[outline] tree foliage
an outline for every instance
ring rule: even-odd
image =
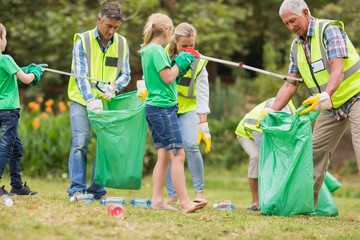
[[[237,62],[242,61],[248,65],[286,73],[288,58],[289,45],[293,37],[283,24],[278,15],[278,8],[283,0],[200,0],[196,1],[190,0],[119,0],[127,17],[118,32],[128,39],[130,50],[130,59],[133,79],[128,89],[133,91],[136,79],[142,76],[138,51],[142,42],[142,31],[148,16],[155,12],[166,12],[173,20],[175,25],[185,21],[193,24],[198,30],[197,44],[196,48],[204,55]],[[95,27],[97,22],[97,15],[103,0],[34,0],[30,1],[20,0],[1,0],[0,21],[8,28],[8,46],[5,53],[12,55],[19,65],[26,65],[33,62],[40,63],[48,63],[50,68],[69,72],[71,65],[71,56],[74,33],[84,31]],[[319,17],[342,19],[345,23],[347,32],[357,48],[360,44],[356,37],[357,29],[359,25],[359,1],[351,0],[321,0],[308,2],[311,11]],[[51,73],[47,73],[39,87],[26,91],[28,95],[41,94],[50,97],[66,98],[66,88],[69,77]],[[252,84],[252,80],[257,74],[218,64],[209,63],[208,68],[211,82],[215,81],[216,76],[220,76],[233,82],[239,77],[247,80],[246,87],[257,89]]]

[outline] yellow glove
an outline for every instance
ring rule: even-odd
[[[198,144],[199,146],[202,139],[205,143],[205,153],[209,153],[211,150],[211,138],[210,131],[208,126],[208,122],[203,122],[198,124],[198,131],[197,146]]]
[[[271,108],[264,108],[262,112],[260,114],[257,121],[256,127],[259,128],[260,128],[260,123],[263,117],[269,113],[269,112],[273,112],[275,111]]]
[[[143,101],[146,99],[148,92],[148,91],[145,84],[144,80],[138,80],[136,83],[137,89],[137,93],[136,95],[141,98],[142,102]]]
[[[303,115],[308,113],[311,111],[317,111],[322,110],[329,109],[333,107],[333,104],[330,95],[326,92],[322,92],[322,93],[318,95],[312,96],[302,102],[302,105],[307,106],[309,106],[307,108],[299,112],[299,115]]]
[[[101,92],[99,92],[98,97],[99,99],[103,99],[107,101],[111,101],[116,95],[115,92],[116,94],[116,84],[113,82],[112,82],[108,85],[107,90],[107,91],[103,93]]]
[[[140,97],[143,102],[146,98],[148,93],[148,90],[146,90],[142,92],[136,94],[136,96]]]

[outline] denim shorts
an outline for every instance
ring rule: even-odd
[[[149,128],[151,132],[154,143],[156,149],[161,148],[165,148],[166,150],[173,149],[183,148],[182,136],[179,121],[177,116],[177,112],[178,108],[177,105],[168,108],[154,107],[156,106],[146,105],[146,118]]]

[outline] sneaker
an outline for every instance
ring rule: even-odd
[[[259,211],[260,210],[258,206],[254,205],[250,206],[252,207],[247,208],[248,210],[253,211]]]
[[[5,194],[10,195],[8,196],[12,196],[16,194],[10,193],[9,192],[5,190],[5,185],[3,185],[0,189],[0,196],[1,196]]]
[[[33,191],[27,186],[26,181],[24,185],[22,188],[19,189],[13,188],[12,187],[10,193],[13,193],[19,195],[35,195],[39,192]]]

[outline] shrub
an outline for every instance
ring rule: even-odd
[[[71,144],[71,128],[68,107],[63,101],[59,101],[56,105],[54,100],[50,99],[45,102],[44,103],[40,97],[35,102],[31,102],[22,108],[19,123],[19,134],[24,146],[24,154],[21,160],[21,166],[23,171],[30,176],[47,176],[60,175],[68,172],[68,160]],[[92,135],[89,145],[88,158],[91,162],[95,155],[95,139]]]

